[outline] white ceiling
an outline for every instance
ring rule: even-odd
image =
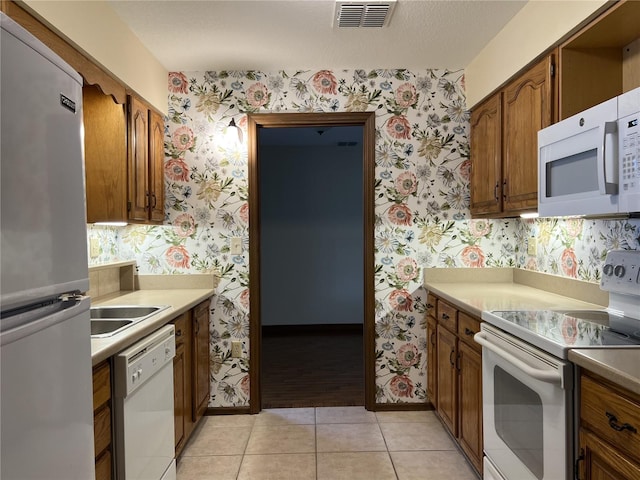
[[[251,70],[269,71],[327,67],[333,69],[405,68],[412,69],[437,68],[457,69],[466,67],[488,42],[525,4],[527,0],[397,0],[388,28],[333,29],[335,0],[109,0],[115,11],[168,71]]]

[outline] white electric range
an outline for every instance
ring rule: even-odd
[[[484,479],[494,480],[569,480],[574,478],[575,396],[574,366],[567,360],[569,350],[573,348],[637,348],[640,362],[640,251],[615,250],[608,253],[602,271],[601,289],[609,292],[609,307],[599,310],[561,310],[483,311],[481,330],[474,338],[483,348],[483,404],[485,467]]]

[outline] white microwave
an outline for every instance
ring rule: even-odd
[[[541,217],[582,215],[599,216],[640,213],[640,87],[624,94],[597,105],[539,131],[538,136],[538,212]]]

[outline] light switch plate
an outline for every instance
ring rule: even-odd
[[[230,253],[233,255],[241,255],[242,253],[242,238],[240,237],[231,237],[230,240]]]
[[[531,237],[528,239],[527,246],[527,254],[530,256],[536,256],[537,254],[537,241],[535,237]]]
[[[231,346],[231,354],[232,358],[241,358],[242,356],[242,342],[240,341],[232,341]]]
[[[90,238],[90,256],[91,258],[95,258],[99,256],[100,254],[100,248],[99,239],[94,237]]]

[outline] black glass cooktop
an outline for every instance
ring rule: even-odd
[[[553,354],[560,356],[558,352],[573,348],[590,348],[610,346],[629,346],[640,345],[640,319],[616,315],[603,310],[576,310],[568,311],[532,310],[530,311],[500,311],[484,312],[483,319]]]

